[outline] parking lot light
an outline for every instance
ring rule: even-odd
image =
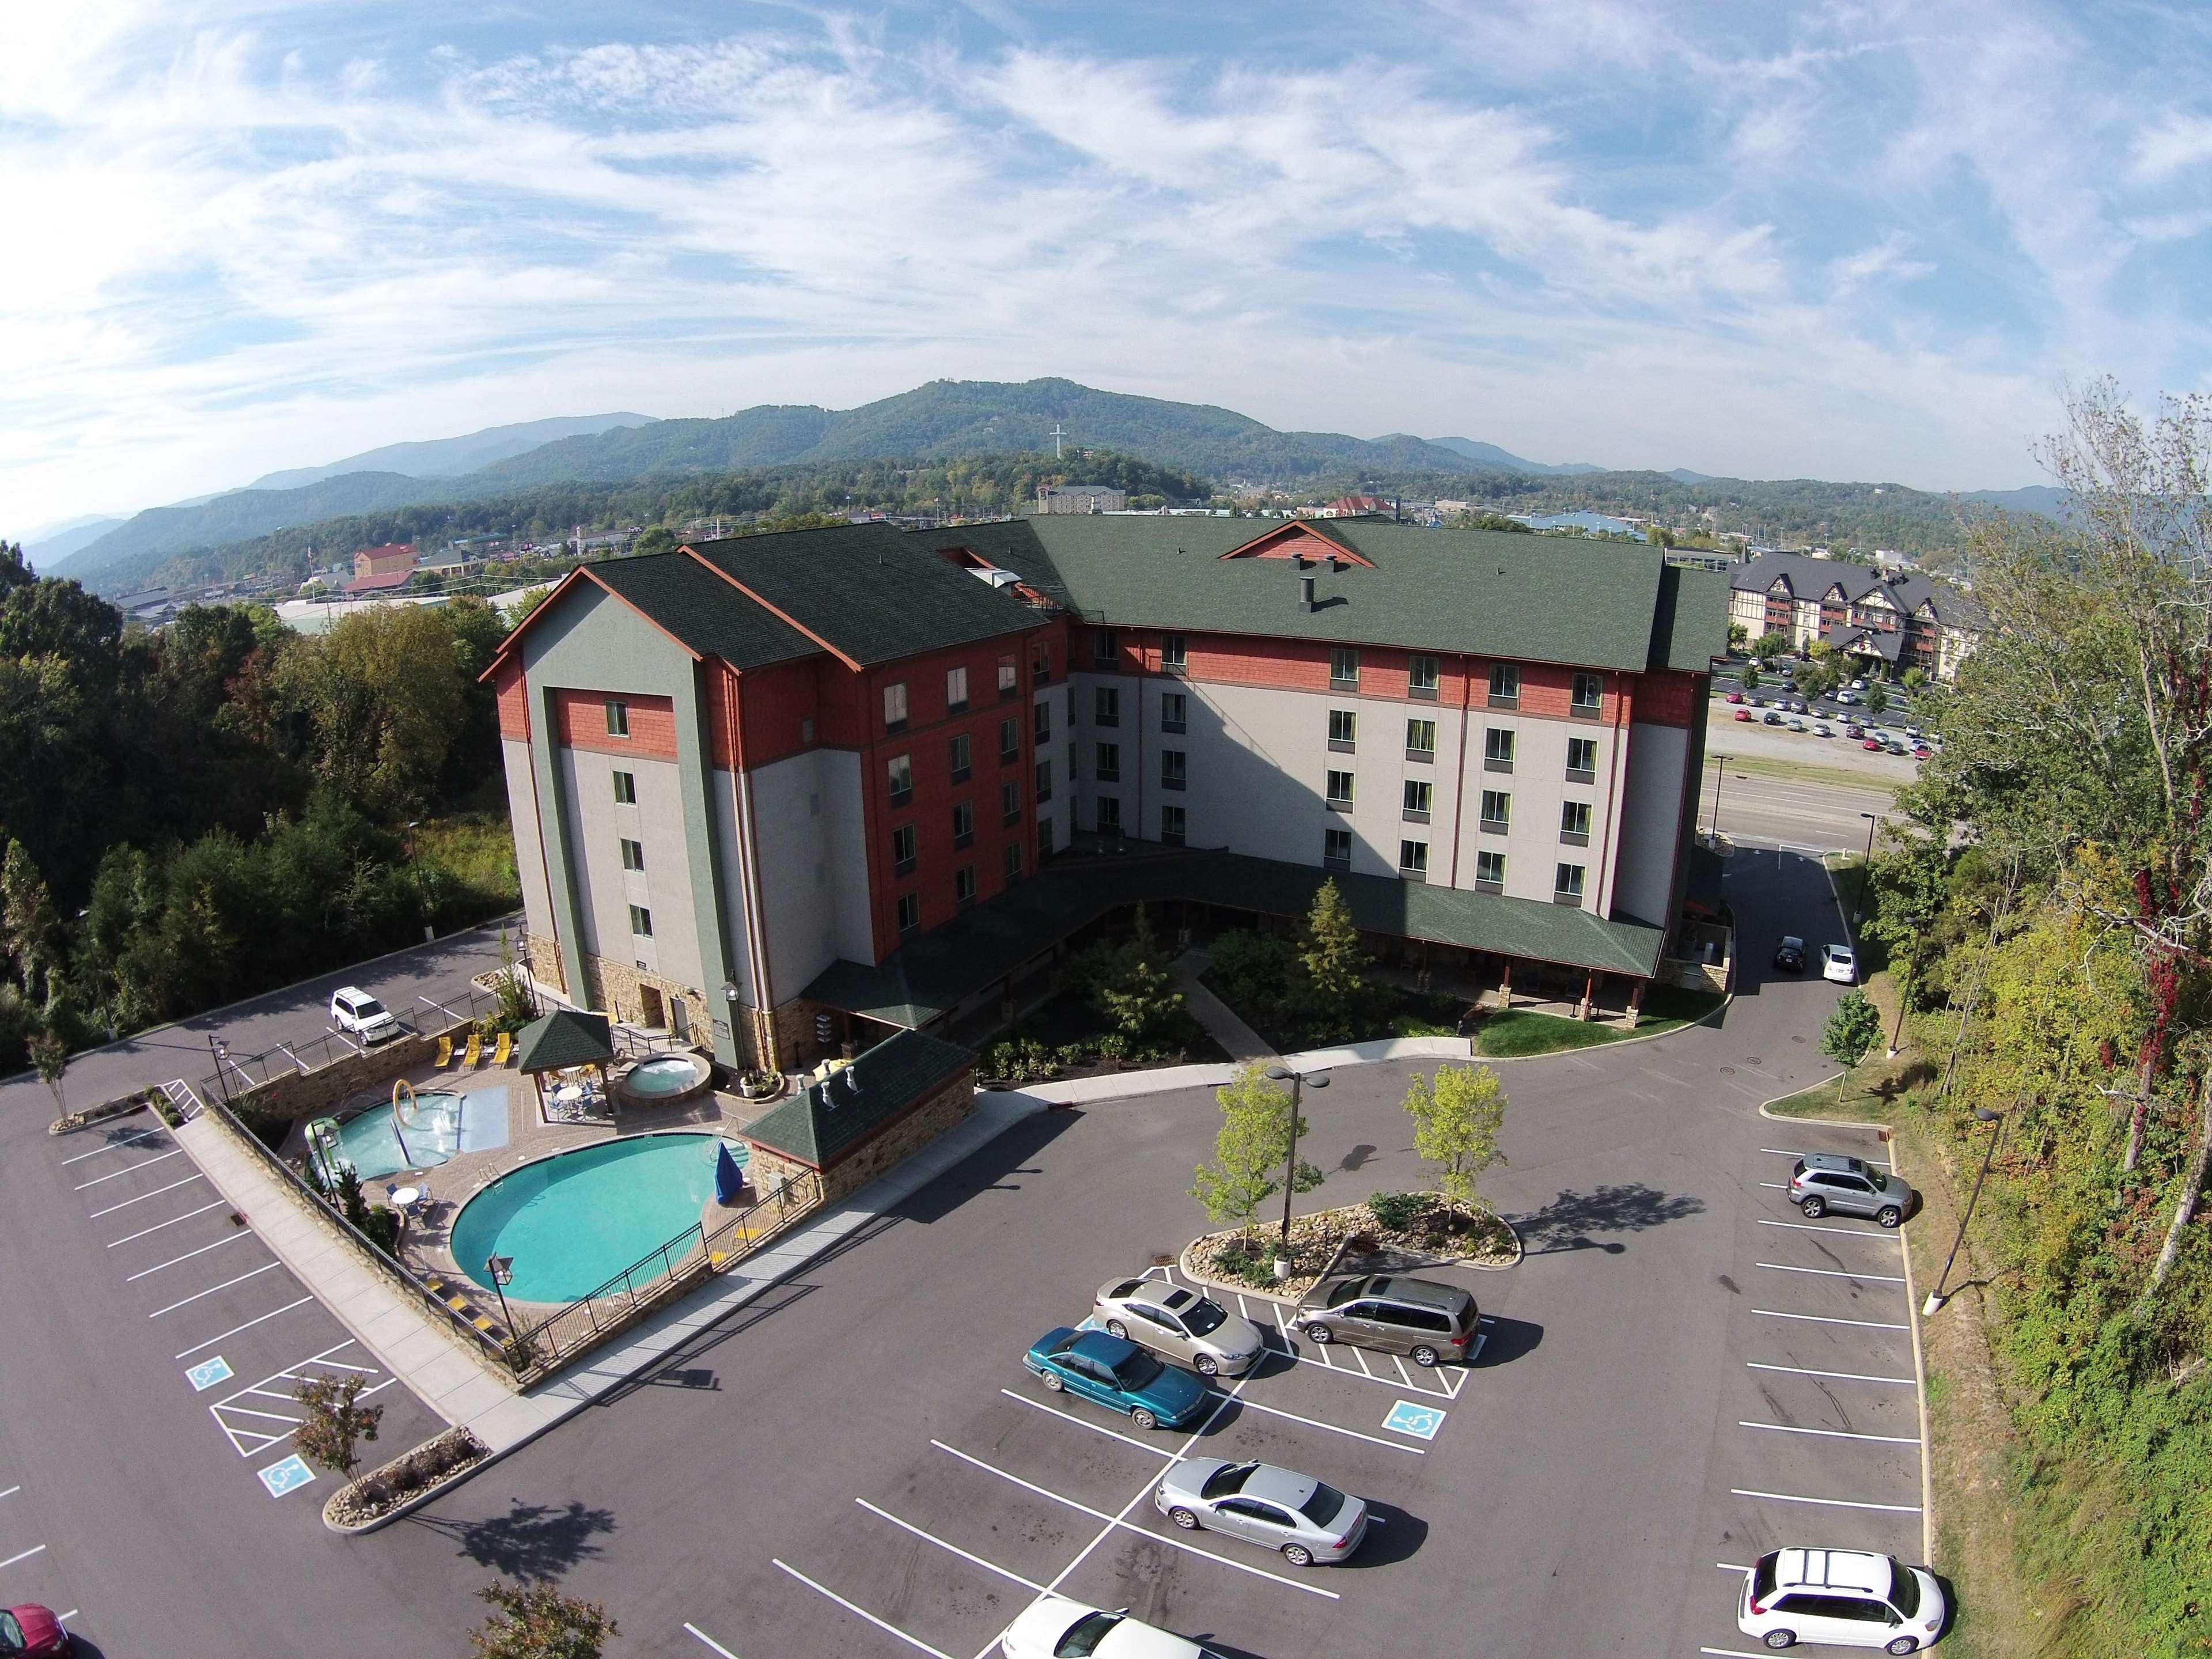
[[[505,1294],[505,1287],[512,1279],[513,1257],[494,1255],[487,1259],[487,1269],[492,1278],[502,1310],[502,1320],[512,1339],[515,1329]]]
[[[1263,1074],[1272,1080],[1291,1083],[1289,1146],[1284,1187],[1285,1200],[1277,1261],[1279,1277],[1287,1277],[1291,1252],[1289,1235],[1295,1186],[1297,1149],[1302,1085],[1319,1089],[1328,1087],[1330,1080],[1326,1072],[1304,1076],[1279,1063],[1268,1066]]]
[[[1974,1115],[1978,1121],[1992,1127],[1985,1149],[1984,1157],[1950,1250],[1936,1285],[1925,1301],[1922,1309],[1923,1317],[1934,1316],[1946,1302],[1945,1286],[1990,1165],[1996,1145],[2001,1134],[2002,1114],[1987,1108],[1976,1108]]]

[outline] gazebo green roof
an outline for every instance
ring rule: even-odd
[[[613,1057],[608,1016],[566,1009],[557,1009],[524,1027],[516,1038],[513,1063],[517,1070],[528,1075],[585,1065],[604,1065]]]

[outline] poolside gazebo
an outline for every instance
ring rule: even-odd
[[[515,1069],[532,1077],[542,1117],[544,1105],[544,1073],[588,1066],[598,1072],[602,1095],[608,1091],[607,1064],[614,1057],[608,1016],[559,1008],[525,1026],[517,1036],[513,1060]]]

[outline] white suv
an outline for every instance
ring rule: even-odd
[[[1912,1653],[1936,1642],[1948,1611],[1942,1590],[1932,1574],[1875,1553],[1798,1547],[1764,1553],[1747,1574],[1738,1627],[1771,1649],[1787,1649],[1801,1640],[1835,1645],[1881,1649],[1896,1655]]]
[[[353,1034],[369,1044],[380,1042],[399,1035],[401,1029],[394,1017],[378,1000],[357,988],[347,987],[334,992],[330,1003],[330,1018],[340,1030]]]

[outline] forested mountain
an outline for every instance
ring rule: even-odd
[[[1480,465],[1510,471],[1534,475],[1575,475],[1604,471],[1608,470],[1588,462],[1548,464],[1529,460],[1490,443],[1454,435],[1425,441],[1432,446],[1445,448]]]
[[[453,438],[395,443],[321,465],[269,473],[245,487],[252,490],[295,489],[349,472],[387,471],[420,478],[453,477],[569,437],[593,435],[611,429],[650,425],[653,416],[619,412],[586,416],[560,416],[496,426]]]

